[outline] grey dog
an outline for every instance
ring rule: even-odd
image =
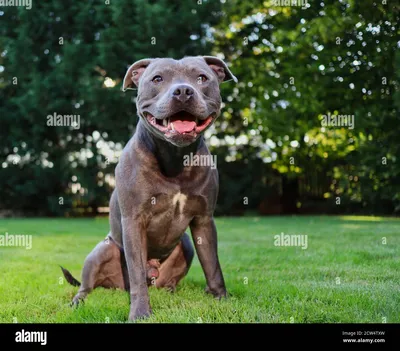
[[[213,216],[218,194],[218,172],[214,167],[185,164],[183,159],[190,154],[200,157],[211,156],[205,143],[203,134],[213,123],[220,114],[221,100],[219,85],[224,81],[237,80],[223,61],[216,57],[198,56],[176,60],[167,58],[143,59],[130,66],[123,81],[123,90],[138,87],[137,110],[139,120],[135,133],[125,147],[115,171],[116,187],[110,199],[110,232],[85,259],[81,284],[63,267],[63,272],[68,282],[81,287],[71,303],[77,305],[96,287],[125,289],[130,292],[130,306],[129,321],[151,315],[148,287],[152,285],[174,291],[178,282],[188,273],[194,254],[193,246],[186,230],[190,227],[195,248],[207,282],[206,291],[218,298],[225,297],[227,293],[217,251],[217,234]]]

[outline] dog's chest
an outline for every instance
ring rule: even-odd
[[[162,241],[166,241],[166,245],[170,241],[175,241],[186,230],[194,216],[205,214],[207,211],[206,201],[204,197],[199,195],[193,195],[179,191],[172,194],[154,194],[149,200],[145,210],[147,214],[148,222],[147,232],[149,237],[162,239]]]
[[[151,218],[156,219],[162,218],[166,220],[181,220],[179,221],[191,220],[194,216],[204,214],[207,210],[205,197],[198,195],[193,195],[179,191],[172,194],[166,194],[162,193],[153,195],[149,200],[146,210],[150,215]]]

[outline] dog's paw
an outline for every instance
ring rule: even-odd
[[[73,299],[70,304],[70,307],[74,307],[75,308],[84,303],[84,300],[86,296],[85,294],[78,293]]]
[[[229,297],[228,296],[228,294],[225,288],[211,288],[207,286],[205,289],[205,292],[214,296],[217,300],[221,300],[221,299]]]
[[[151,308],[145,309],[147,308],[145,308],[141,309],[131,310],[129,314],[129,321],[135,321],[148,318],[152,313],[152,312]]]
[[[148,296],[135,296],[132,298],[131,296],[131,301],[129,317],[129,321],[135,321],[141,319],[147,318],[152,314],[152,310],[150,305]]]
[[[163,287],[167,292],[171,293],[175,293],[176,291],[176,285],[168,285]]]

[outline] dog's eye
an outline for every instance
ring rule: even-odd
[[[209,79],[204,75],[202,74],[198,76],[197,80],[198,84],[201,84],[207,81]]]
[[[152,82],[155,83],[159,83],[163,81],[163,78],[161,76],[157,75],[154,77],[153,76]]]

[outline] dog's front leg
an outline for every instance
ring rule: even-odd
[[[217,298],[226,297],[227,294],[223,276],[218,257],[217,246],[217,233],[213,217],[211,216],[205,216],[201,217],[195,217],[190,224],[191,231],[197,254],[204,272],[207,284],[206,292],[210,293]]]
[[[128,271],[130,287],[130,295],[131,303],[130,307],[129,320],[134,320],[141,318],[148,317],[151,313],[146,275],[147,250],[146,231],[139,218],[134,218],[131,213],[131,217],[122,217],[123,241],[124,250]]]

